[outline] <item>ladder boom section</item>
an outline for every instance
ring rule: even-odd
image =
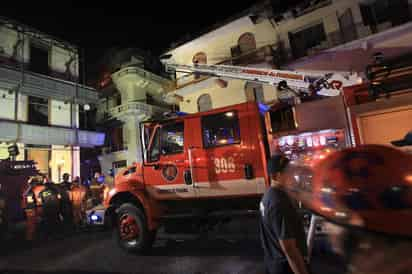
[[[309,77],[315,77],[312,75],[307,75],[293,71],[281,70],[247,67],[223,65],[207,65],[203,64],[187,65],[182,65],[173,63],[169,63],[167,66],[167,70],[173,70],[177,72],[188,73],[196,73],[218,77],[229,78],[244,80],[268,84],[271,85],[276,85],[282,81],[286,81],[289,87],[290,86],[307,89],[310,84]],[[320,78],[320,76],[316,74],[316,78]]]

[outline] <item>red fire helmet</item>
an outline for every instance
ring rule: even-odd
[[[406,153],[392,147],[380,145],[364,145],[354,148],[350,148],[332,153],[312,168],[290,165],[285,171],[280,180],[283,186],[291,196],[299,200],[316,214],[338,224],[359,227],[367,230],[401,236],[412,236],[412,155]]]

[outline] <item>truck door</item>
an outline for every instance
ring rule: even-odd
[[[207,169],[203,169],[195,168],[194,183],[198,197],[227,197],[251,195],[256,195],[258,191],[258,180],[252,175],[249,179],[245,171],[249,165],[252,169],[256,159],[251,159],[249,154],[254,154],[258,155],[256,148],[254,153],[248,135],[249,122],[246,111],[230,110],[215,114],[206,115],[201,117],[200,126],[203,144],[203,149],[195,151],[193,158],[205,158]],[[262,184],[265,180],[261,178]]]
[[[150,142],[146,151],[146,155],[143,168],[144,180],[148,191],[157,199],[171,199],[192,198],[196,195],[192,186],[186,184],[184,180],[184,174],[187,165],[186,156],[187,149],[185,145],[185,121],[176,121],[161,126],[155,127],[151,135]]]

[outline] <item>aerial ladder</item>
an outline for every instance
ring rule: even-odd
[[[360,80],[357,74],[346,72],[301,72],[295,71],[260,68],[247,67],[227,65],[215,65],[199,64],[187,65],[175,63],[166,59],[162,59],[167,72],[176,72],[194,74],[199,74],[207,76],[228,79],[234,79],[243,80],[260,84],[271,85],[277,87],[279,99],[286,99],[292,97],[299,98],[301,94],[310,94],[312,91],[321,96],[339,96],[343,87],[358,84]]]

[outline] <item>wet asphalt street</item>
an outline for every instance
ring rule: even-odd
[[[223,274],[229,273],[250,274],[264,274],[262,255],[257,233],[214,235],[210,238],[204,237],[196,239],[171,239],[161,234],[150,254],[143,256],[128,254],[119,249],[113,239],[110,231],[89,231],[29,246],[23,244],[2,245],[3,253],[0,257],[0,273],[57,273],[61,274],[66,273],[80,274],[87,273],[105,273],[110,274],[123,273],[206,274],[210,273]],[[314,255],[314,273],[325,273],[329,274],[338,273],[333,258],[326,257],[320,240]]]

